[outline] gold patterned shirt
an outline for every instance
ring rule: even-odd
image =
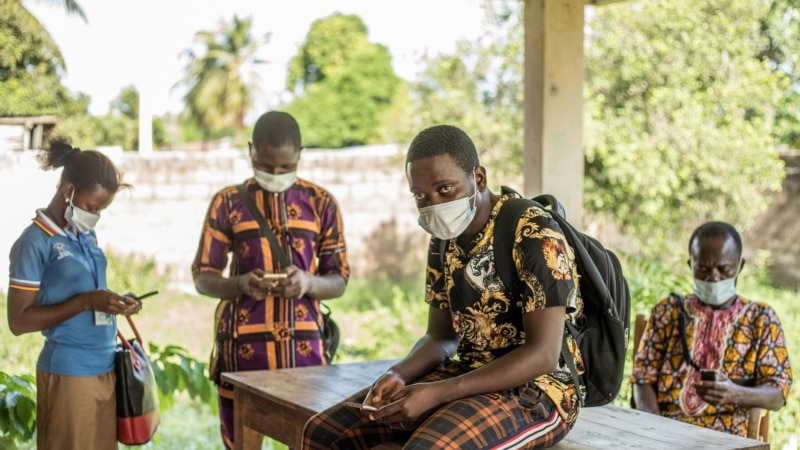
[[[525,339],[523,317],[525,313],[549,307],[567,306],[567,320],[572,320],[583,311],[577,283],[573,252],[558,225],[547,211],[533,205],[522,212],[515,232],[511,255],[519,284],[515,286],[505,286],[495,267],[494,237],[496,218],[504,202],[514,194],[505,194],[495,205],[484,228],[474,239],[471,249],[465,251],[452,240],[447,244],[444,259],[440,254],[441,240],[431,238],[426,279],[426,300],[431,306],[450,310],[454,328],[460,338],[456,359],[462,364],[473,369],[483,366],[508,353],[524,343]],[[532,380],[555,404],[563,420],[572,424],[577,417],[578,403],[575,386],[570,372],[564,361],[560,359],[558,370]],[[566,342],[580,374],[584,371],[580,353],[570,334]]]

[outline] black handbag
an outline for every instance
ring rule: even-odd
[[[323,356],[327,363],[331,363],[338,348],[340,336],[340,330],[338,324],[332,319],[330,308],[325,304],[320,301],[320,312],[322,315],[322,325],[320,325],[316,311],[307,299],[302,298],[307,304],[317,326],[323,343]],[[283,267],[287,267],[292,264],[287,255],[280,246],[274,234],[265,220],[258,210],[247,192],[244,184],[239,184],[237,188],[238,193],[259,225],[262,234],[268,241],[271,248]]]
[[[150,362],[144,350],[141,338],[131,318],[126,316],[128,322],[136,338],[127,340],[118,329],[117,333],[118,341],[115,354],[117,429],[117,438],[119,442],[128,445],[143,445],[152,439],[160,423],[158,388]]]

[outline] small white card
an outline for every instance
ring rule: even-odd
[[[95,323],[96,326],[102,326],[113,325],[113,315],[108,313],[98,311],[94,311]]]

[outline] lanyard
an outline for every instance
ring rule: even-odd
[[[85,238],[82,237],[83,233],[77,232],[77,238],[71,234],[68,230],[63,229],[64,233],[70,241],[76,245],[81,250],[81,254],[88,265],[92,274],[95,284],[95,289],[99,288],[99,272],[98,267],[87,242],[85,242]],[[48,206],[46,213],[53,221],[55,224],[59,224],[50,208]]]
[[[72,242],[81,250],[81,254],[86,262],[87,262],[91,271],[95,284],[95,289],[99,288],[99,273],[97,264],[92,254],[91,249],[89,244],[83,236],[83,233],[78,232],[77,237],[73,236],[70,232],[65,230],[65,233],[68,239]]]

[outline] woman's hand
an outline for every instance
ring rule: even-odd
[[[87,294],[89,307],[88,309],[118,315],[116,314],[130,315],[138,313],[141,309],[141,303],[131,294],[124,296],[120,295],[108,290],[96,290]]]

